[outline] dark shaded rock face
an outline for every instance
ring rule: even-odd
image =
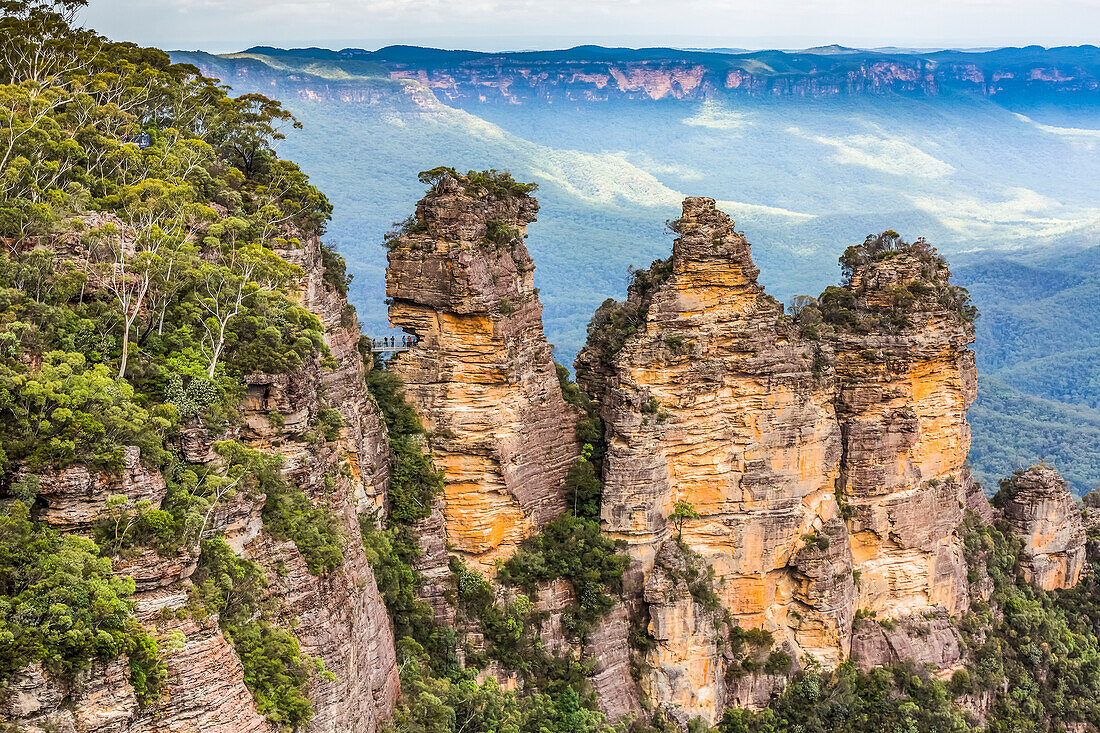
[[[1016,472],[1008,479],[1004,480],[994,502],[1014,531],[1025,540],[1025,552],[1029,558],[1024,567],[1025,576],[1035,585],[1045,590],[1073,587],[1079,579],[1086,561],[1086,534],[1079,506],[1067,486],[1054,468],[1043,465]]]
[[[541,320],[542,308],[533,282],[534,265],[522,241],[539,208],[536,201],[522,192],[492,193],[447,175],[417,205],[415,225],[392,243],[386,277],[391,323],[420,338],[416,348],[398,357],[392,367],[405,383],[407,393],[429,434],[435,464],[444,474],[445,487],[440,508],[447,543],[472,566],[491,576],[496,561],[508,558],[520,541],[565,509],[564,477],[579,451],[574,436],[577,412],[564,402]],[[430,577],[438,568],[424,567]]]
[[[868,618],[862,619],[855,623],[852,640],[851,657],[860,668],[865,670],[911,660],[918,668],[928,665],[938,670],[946,669],[958,662],[961,656],[960,633],[945,609],[939,608],[922,615],[908,616],[889,620],[884,623]]]
[[[727,703],[760,704],[772,681],[738,678],[726,688],[722,673],[727,663],[693,603],[666,583],[659,559],[676,529],[668,519],[676,502],[689,502],[700,516],[683,521],[682,540],[713,569],[720,605],[742,627],[764,627],[794,658],[833,666],[849,656],[857,608],[889,618],[964,611],[968,604],[960,528],[965,506],[988,515],[963,466],[971,439],[965,415],[976,389],[972,328],[952,299],[946,266],[920,244],[854,262],[849,283],[827,295],[842,305],[812,332],[762,290],[746,239],[710,198],[686,198],[671,258],[638,274],[625,303],[605,303],[591,322],[588,343],[576,361],[578,381],[599,401],[608,436],[602,521],[605,532],[626,542],[633,560],[626,593],[647,603],[655,645],[641,683],[655,702],[715,721]],[[916,635],[901,652],[934,660],[936,651],[917,648],[943,640]]]

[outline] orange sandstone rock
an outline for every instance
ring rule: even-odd
[[[1025,552],[1030,559],[1022,565],[1025,576],[1037,587],[1047,590],[1073,587],[1078,582],[1085,564],[1086,533],[1079,508],[1067,486],[1055,469],[1039,464],[1003,480],[994,502],[1003,512],[1004,517],[1025,542]]]
[[[541,308],[533,280],[534,265],[524,245],[527,225],[535,219],[538,203],[524,193],[490,193],[448,176],[417,204],[416,226],[392,243],[386,278],[391,324],[419,337],[417,347],[399,356],[392,367],[406,384],[408,394],[428,432],[435,465],[444,473],[445,489],[441,507],[447,542],[474,567],[488,574],[496,561],[508,557],[520,541],[564,509],[564,477],[578,452],[574,436],[577,414],[562,398],[551,351],[542,331]]]
[[[924,244],[898,245],[896,239],[848,252],[850,283],[825,292],[816,323],[790,315],[758,285],[747,241],[711,198],[686,198],[671,258],[637,273],[625,303],[605,302],[589,326],[589,342],[576,361],[578,380],[600,403],[608,438],[602,518],[604,532],[626,542],[633,560],[626,593],[647,608],[654,645],[641,683],[658,704],[715,722],[728,702],[755,705],[774,680],[724,682],[725,658],[704,608],[668,581],[666,550],[681,530],[668,520],[677,502],[689,502],[700,516],[682,523],[682,542],[712,569],[720,608],[742,627],[764,627],[800,665],[812,660],[831,668],[850,655],[854,612],[863,607],[885,616],[905,616],[935,608],[955,614],[968,606],[960,527],[965,505],[981,507],[964,468],[970,437],[964,413],[974,397],[973,333],[960,294],[949,285],[947,268]]]

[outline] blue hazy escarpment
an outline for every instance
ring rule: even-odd
[[[973,409],[975,469],[985,479],[1047,457],[1083,491],[1100,481],[1100,343],[1094,343],[1098,300],[1090,247],[1100,243],[1100,49],[1089,46],[1048,50],[1034,47],[977,53],[763,52],[741,54],[586,47],[550,52],[488,54],[393,46],[373,52],[257,48],[227,56],[175,53],[242,92],[257,91],[282,99],[306,127],[290,133],[281,152],[297,160],[334,203],[336,211],[327,239],[342,251],[355,278],[351,294],[369,333],[386,329],[382,234],[409,213],[424,190],[415,173],[442,163],[462,169],[499,167],[539,184],[540,216],[529,232],[548,334],[562,363],[571,363],[594,309],[607,297],[623,297],[630,266],[643,267],[668,253],[672,236],[664,229],[685,195],[713,196],[747,235],[767,290],[784,302],[797,294],[816,294],[839,279],[838,255],[867,234],[893,227],[911,239],[923,235],[942,251],[984,315],[978,320],[979,400]]]

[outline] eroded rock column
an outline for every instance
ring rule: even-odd
[[[488,189],[447,175],[417,204],[416,214],[402,235],[392,241],[386,278],[390,323],[417,337],[417,347],[400,355],[391,366],[406,384],[408,394],[429,433],[435,465],[444,473],[445,489],[441,508],[447,543],[473,566],[490,573],[496,560],[507,558],[522,539],[564,509],[564,477],[578,452],[574,437],[577,414],[562,398],[550,348],[543,334],[540,304],[533,279],[534,265],[522,241],[539,208],[535,199],[518,190]]]
[[[1053,467],[1038,465],[1014,473],[1012,477],[1002,481],[1000,490],[994,501],[1014,531],[1022,537],[1025,543],[1024,550],[1029,559],[1023,566],[1023,571],[1030,582],[1044,590],[1051,590],[1074,587],[1080,578],[1086,559],[1086,534],[1079,507],[1064,481]]]
[[[672,257],[637,275],[625,304],[605,303],[591,323],[589,343],[576,362],[579,382],[600,400],[608,434],[602,519],[605,532],[629,543],[636,589],[648,577],[663,544],[675,540],[669,517],[678,501],[690,503],[701,517],[683,522],[682,541],[715,571],[715,591],[736,622],[745,627],[765,626],[798,656],[808,655],[830,666],[847,656],[853,589],[850,557],[834,492],[842,446],[832,403],[833,382],[813,344],[799,340],[781,321],[782,306],[758,286],[748,243],[710,198],[685,199]],[[687,686],[669,686],[664,679],[714,677],[700,668],[699,654],[715,645],[693,638],[690,621],[683,612],[663,613],[649,583],[645,592],[653,618],[662,619],[654,670],[642,683],[656,700],[714,720],[725,706],[721,694],[693,695]],[[808,556],[803,549],[818,537],[832,536],[839,526],[839,541],[814,544],[828,561]],[[705,666],[722,667],[717,650]],[[663,603],[679,604],[682,596],[674,594]]]
[[[844,437],[844,457],[839,485],[841,498],[850,506],[849,528],[855,568],[859,573],[859,608],[897,618],[940,605],[953,614],[968,607],[966,565],[960,533],[970,483],[964,467],[971,440],[965,413],[977,394],[974,353],[967,347],[974,339],[973,325],[960,314],[946,266],[933,252],[919,249],[860,254],[845,288],[823,295],[823,307],[838,324],[836,371],[839,384],[837,410]]]

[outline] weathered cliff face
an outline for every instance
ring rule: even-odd
[[[1055,469],[1043,464],[1016,473],[1002,482],[1001,489],[994,501],[1011,527],[1025,542],[1024,550],[1029,559],[1023,565],[1024,576],[1037,587],[1047,590],[1072,587],[1077,583],[1085,566],[1086,554],[1086,533],[1078,504]]]
[[[315,679],[311,695],[314,711],[309,731],[372,733],[389,717],[396,700],[398,684],[392,627],[362,547],[358,516],[383,507],[390,468],[390,451],[382,421],[364,384],[364,362],[358,350],[359,327],[346,302],[324,279],[320,238],[313,237],[278,254],[302,268],[298,294],[303,306],[318,316],[325,327],[325,339],[336,365],[331,371],[313,366],[291,381],[299,399],[288,398],[288,414],[305,414],[314,419],[322,408],[338,409],[344,424],[339,439],[315,447],[291,440],[287,428],[274,430],[265,416],[278,406],[284,395],[264,384],[266,404],[244,404],[246,419],[254,412],[260,419],[248,419],[249,426],[263,426],[248,438],[263,449],[285,455],[283,473],[315,502],[327,502],[335,512],[347,542],[343,551],[344,561],[337,570],[321,576],[311,575],[293,543],[275,541],[267,533],[259,533],[244,546],[245,554],[264,565],[270,580],[269,594],[277,598],[296,620],[295,632],[303,652],[322,659],[334,680]]]
[[[541,60],[522,54],[492,55],[462,60],[426,55],[413,61],[386,57],[385,49],[377,53],[393,79],[416,80],[443,101],[454,103],[536,104],[548,99],[577,102],[684,100],[706,101],[725,98],[768,97],[821,98],[895,94],[930,96],[954,90],[989,97],[1045,92],[1094,95],[1100,87],[1095,68],[1079,66],[1066,76],[1040,58],[1024,63],[981,58],[974,54],[960,57],[958,63],[942,63],[910,53],[893,57],[850,55],[829,56],[767,52],[740,56],[686,52],[663,58],[659,52],[648,58],[641,52],[610,59],[595,52],[588,56],[578,49],[573,59]]]
[[[577,359],[579,382],[600,400],[609,435],[602,519],[606,533],[627,542],[634,560],[634,588],[644,584],[659,637],[648,688],[658,693],[668,687],[661,679],[682,676],[692,680],[706,667],[721,678],[721,663],[713,644],[700,649],[693,639],[691,616],[679,597],[651,593],[650,573],[659,549],[675,531],[667,519],[677,502],[690,502],[701,516],[683,523],[682,540],[714,569],[721,603],[742,627],[766,626],[801,653],[832,665],[846,657],[853,588],[850,557],[843,538],[815,557],[803,552],[808,536],[832,534],[840,513],[833,493],[841,451],[840,433],[832,406],[832,375],[815,372],[814,345],[798,341],[779,320],[781,307],[758,286],[747,243],[711,199],[686,199],[670,263],[660,263],[635,282],[627,304],[602,309],[594,321],[589,346]],[[723,706],[721,685],[713,684],[707,696],[694,695],[689,687],[670,693],[672,701],[713,719]],[[632,320],[638,330],[616,351],[615,337],[603,341],[600,331]]]
[[[358,515],[383,504],[389,477],[389,447],[382,424],[363,383],[364,365],[357,350],[358,326],[344,299],[325,282],[319,239],[313,237],[279,252],[284,258],[302,267],[298,294],[303,305],[321,317],[335,369],[322,369],[318,358],[290,375],[254,375],[249,377],[239,425],[216,439],[234,438],[284,458],[283,475],[317,503],[329,503],[346,540],[341,567],[323,576],[311,575],[293,543],[275,541],[262,527],[263,496],[241,492],[210,514],[207,536],[221,533],[235,550],[261,564],[269,580],[268,595],[280,608],[280,621],[292,627],[304,654],[322,659],[333,678],[314,677],[309,695],[314,709],[308,731],[373,733],[392,712],[399,690],[392,629],[360,541]],[[31,730],[144,731],[247,733],[275,730],[258,711],[244,682],[242,665],[214,618],[192,619],[188,610],[189,579],[199,558],[193,546],[171,557],[160,557],[153,549],[115,560],[115,572],[135,577],[134,614],[161,643],[167,672],[167,694],[144,709],[136,703],[124,661],[96,666],[71,681],[49,678],[36,666],[14,677],[0,712]],[[87,530],[105,512],[107,495],[124,495],[130,504],[145,500],[158,509],[166,496],[166,478],[142,463],[137,448],[127,448],[123,471],[103,474],[81,465],[42,475],[38,518],[66,531]],[[313,423],[321,408],[338,408],[345,423],[338,440],[307,443],[290,439]],[[196,421],[181,431],[182,457],[199,463],[217,461],[209,432]],[[286,425],[276,428],[268,416],[277,411]]]
[[[447,543],[473,567],[487,573],[535,529],[564,510],[564,477],[578,452],[574,436],[577,417],[561,395],[550,348],[543,335],[540,304],[533,280],[534,265],[523,243],[527,225],[534,220],[538,202],[522,193],[489,194],[453,177],[444,177],[417,206],[414,227],[392,242],[386,278],[390,323],[419,338],[415,348],[398,356],[391,366],[406,384],[406,393],[429,433],[435,466],[445,474],[441,510]]]
[[[961,656],[960,637],[957,627],[943,607],[926,615],[910,616],[884,624],[874,619],[862,619],[856,623],[853,634],[851,654],[853,661],[865,670],[908,661],[920,668],[927,665],[937,670],[945,670],[957,663]]]
[[[605,303],[590,325],[588,345],[576,362],[578,381],[600,401],[608,437],[602,521],[606,533],[627,543],[633,561],[627,594],[645,599],[656,644],[643,685],[656,701],[714,721],[728,701],[755,705],[755,684],[740,683],[723,692],[724,659],[712,625],[699,621],[700,607],[669,583],[662,557],[675,530],[669,519],[679,502],[688,502],[699,516],[682,520],[682,542],[713,570],[720,605],[741,628],[764,627],[795,660],[833,666],[849,656],[854,614],[860,607],[894,619],[938,607],[954,613],[967,606],[965,569],[958,530],[966,503],[980,504],[962,467],[970,443],[965,413],[974,396],[973,330],[945,295],[948,275],[935,258],[900,252],[859,263],[849,285],[832,291],[832,326],[810,333],[758,286],[747,243],[711,199],[688,198],[670,259],[638,274],[625,303]]]
[[[937,96],[958,92],[997,99],[1056,95],[1064,99],[1094,99],[1100,90],[1100,66],[1095,50],[1089,47],[1050,49],[1004,49],[983,53],[951,51],[924,54],[834,49],[833,53],[761,51],[738,54],[667,49],[613,49],[585,46],[560,51],[487,53],[404,47],[383,48],[376,51],[349,49],[340,51],[255,49],[255,54],[221,57],[191,52],[173,52],[173,59],[197,65],[203,73],[241,88],[277,90],[279,97],[344,104],[375,104],[383,102],[427,108],[433,96],[444,103],[466,107],[485,105],[542,105],[548,103],[600,104],[626,102],[740,100],[759,98],[815,99],[888,95]],[[312,73],[319,61],[348,70],[347,78]],[[364,60],[378,70],[366,76]]]
[[[685,548],[674,538],[665,542],[659,550],[655,564],[646,581],[642,598],[649,607],[650,621],[648,631],[655,643],[645,661],[651,666],[642,678],[642,687],[649,698],[675,713],[684,722],[698,715],[709,716],[724,707],[725,693],[724,665],[720,664],[724,629],[718,609],[706,607],[695,598],[688,580],[689,564],[696,558],[685,556]]]
[[[852,509],[848,523],[855,566],[860,573],[858,606],[893,617],[911,614],[939,604],[953,613],[966,608],[966,565],[958,532],[967,499],[968,477],[962,472],[971,440],[965,414],[976,395],[975,354],[967,348],[974,338],[973,327],[928,289],[947,285],[946,268],[910,252],[895,252],[890,256],[856,265],[848,289],[852,295],[850,323],[839,329],[836,369],[839,384],[837,411],[844,436],[844,458],[837,490]]]

